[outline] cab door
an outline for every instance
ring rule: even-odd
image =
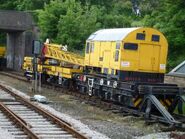
[[[160,66],[159,68],[160,62],[160,45],[153,45],[153,56],[152,67],[153,71],[155,71],[159,72]]]
[[[157,71],[155,72],[159,71],[159,61],[160,57],[159,59],[160,53],[160,47],[159,45],[145,44],[140,44],[139,49],[139,70],[148,71],[155,71],[153,72]]]
[[[85,65],[89,65],[90,63],[90,42],[86,42],[85,53]]]
[[[110,50],[105,50],[103,53],[103,67],[108,68],[110,67],[110,57],[111,53]]]

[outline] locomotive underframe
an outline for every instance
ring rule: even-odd
[[[185,97],[182,95],[185,95],[185,91],[183,88],[179,88],[176,84],[155,83],[151,83],[125,82],[118,81],[115,79],[111,79],[101,75],[101,76],[89,74],[84,75],[82,74],[78,74],[80,75],[76,75],[76,83],[78,88],[81,93],[86,93],[93,96],[96,96],[104,100],[109,101],[125,106],[129,108],[134,109],[140,112],[144,112],[144,117],[149,120],[151,115],[155,115],[159,121],[161,121],[170,124],[175,124],[179,125],[179,122],[174,119],[172,115],[174,112],[176,108],[179,114],[183,114],[183,110],[182,105],[185,101]]]

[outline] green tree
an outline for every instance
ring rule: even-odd
[[[85,11],[81,6],[80,3],[77,3],[70,7],[69,7],[66,15],[61,15],[58,26],[59,33],[58,34],[57,40],[62,42],[65,44],[69,45],[69,47],[72,51],[73,49],[82,50],[84,47],[85,41],[89,35],[90,34],[99,28],[100,28],[101,24],[97,22],[97,18],[98,8],[94,6],[89,9],[87,6]],[[70,2],[74,2],[76,1],[72,1]],[[73,7],[74,6],[76,7]]]
[[[44,10],[40,10],[38,18],[39,18],[38,23],[40,27],[41,33],[41,37],[42,37],[44,41],[46,38],[50,38],[54,42],[60,43],[68,45],[70,49],[76,49],[80,50],[84,48],[85,40],[90,34],[99,28],[100,28],[101,24],[98,20],[98,16],[101,15],[101,10],[96,6],[82,6],[80,2],[76,2],[75,0],[70,0],[64,1],[54,0],[56,1],[51,1],[51,3],[47,5],[45,5]]]
[[[32,10],[41,9],[45,6],[44,5],[50,2],[50,0],[17,0],[15,1],[16,7],[16,9],[19,10]]]
[[[170,0],[166,0],[164,1],[160,1],[160,5],[150,14],[146,14],[146,15],[143,20],[143,22],[144,26],[148,26],[156,28],[162,31],[165,35],[169,43],[169,66],[167,67],[171,68],[173,67],[185,59],[185,38],[185,14],[184,16],[185,9],[183,8],[185,5],[185,4],[184,0],[177,0],[174,4],[174,1]]]
[[[58,33],[58,28],[57,28],[60,17],[60,15],[66,15],[67,11],[67,6],[60,0],[54,0],[56,1],[52,1],[48,4],[46,4],[43,10],[38,11],[38,24],[40,28],[41,32],[41,38],[45,40],[46,38],[50,38],[51,40],[55,41]]]

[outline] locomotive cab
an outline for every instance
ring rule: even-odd
[[[125,81],[148,82],[163,82],[164,78],[164,74],[166,69],[166,62],[168,45],[167,41],[163,35],[163,34],[156,30],[151,28],[121,28],[119,29],[106,29],[100,30],[94,33],[88,38],[86,43],[85,62],[85,66],[86,66],[96,71],[94,72],[100,71],[101,74],[112,75],[116,76],[120,80]]]

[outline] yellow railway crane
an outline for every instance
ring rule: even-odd
[[[46,49],[44,56],[48,58],[54,59],[65,62],[70,63],[76,65],[83,66],[84,64],[84,57],[81,56],[74,53],[62,50],[62,46],[57,44],[48,44],[46,42],[43,49]]]
[[[38,61],[38,70],[40,73],[44,73],[52,77],[56,76],[63,79],[71,79],[73,75],[73,73],[80,73],[82,72],[82,68],[84,64],[84,57],[81,56],[64,50],[62,45],[45,43],[43,47],[41,56]],[[29,57],[25,57],[24,60],[23,69],[27,71],[28,74],[26,75],[30,77],[30,72],[32,75],[33,70],[33,66],[32,62],[31,62],[33,58]],[[55,79],[58,80],[60,79]]]
[[[42,58],[43,56],[42,62],[43,64],[40,70],[40,71],[44,71],[48,73],[46,74],[53,76],[57,76],[57,77],[65,79],[65,78],[70,79],[73,77],[73,73],[80,73],[82,72],[82,68],[84,64],[84,57],[81,56],[73,53],[71,52],[65,51],[63,50],[63,46],[55,44],[49,44],[45,43],[43,48],[42,51]]]

